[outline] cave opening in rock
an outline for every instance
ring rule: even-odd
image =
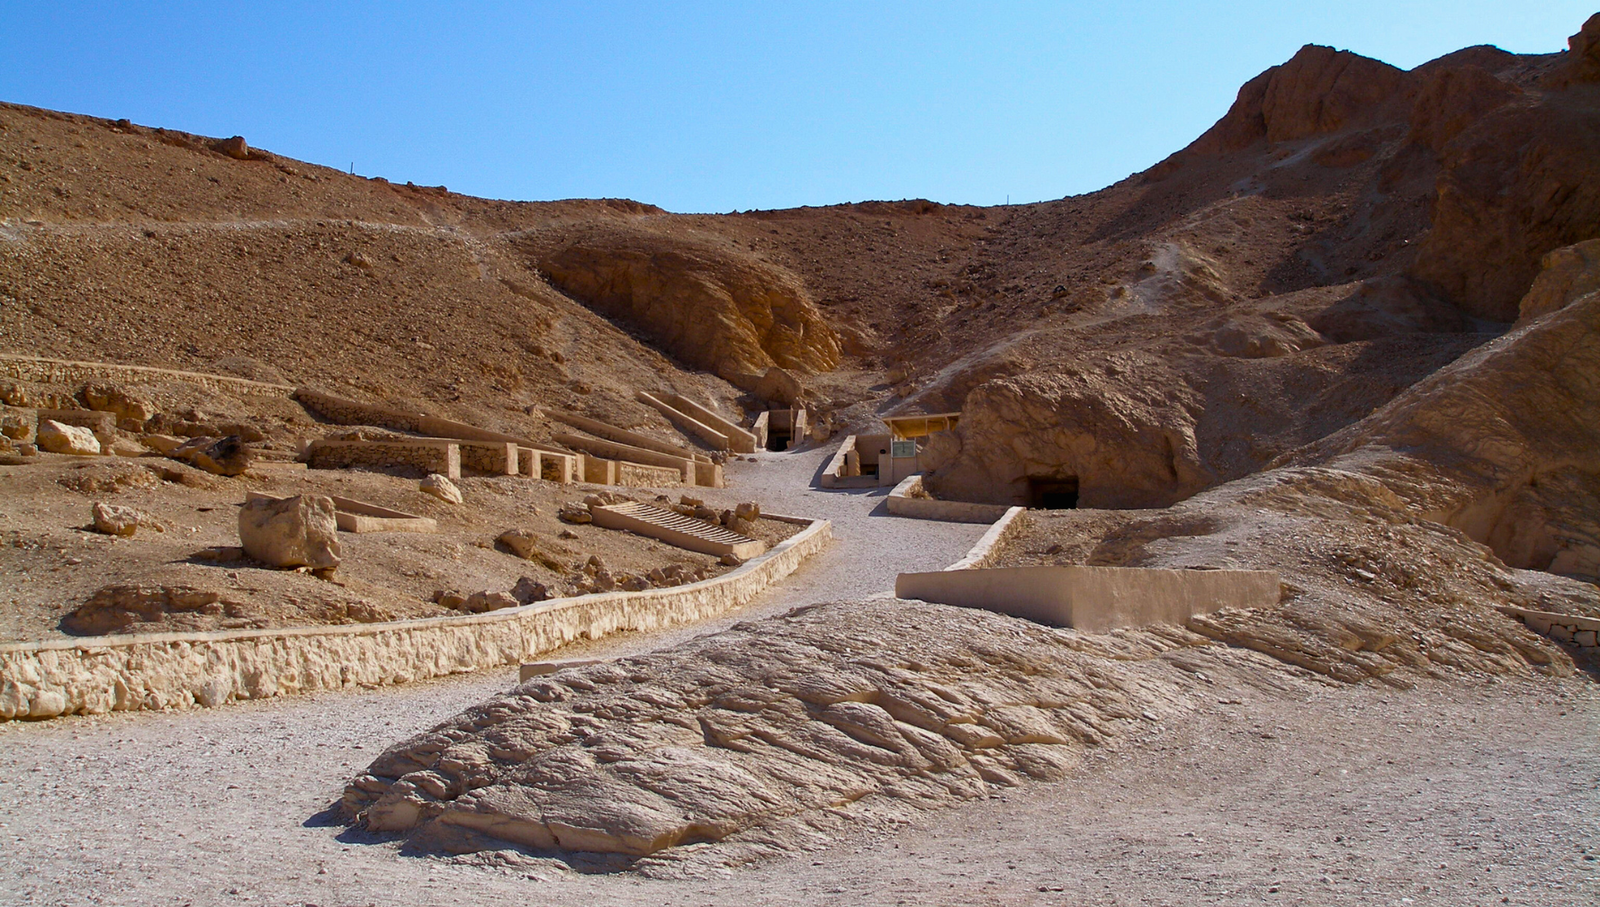
[[[1029,492],[1029,507],[1036,509],[1057,510],[1076,509],[1078,505],[1079,491],[1079,481],[1075,475],[1065,477],[1032,477],[1028,478]]]
[[[769,427],[767,435],[766,448],[770,451],[779,452],[788,450],[791,440],[791,435],[788,429]]]

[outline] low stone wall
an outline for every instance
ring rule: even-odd
[[[991,523],[1002,518],[1009,509],[1007,505],[987,504],[940,500],[929,497],[918,496],[922,491],[922,480],[920,474],[906,477],[888,495],[886,503],[889,512],[905,517],[953,522]]]
[[[1027,509],[1020,506],[1013,506],[981,537],[962,559],[949,566],[945,570],[961,570],[986,568],[997,560],[1005,543],[1028,527]]]
[[[242,396],[289,397],[295,392],[292,387],[226,376],[140,366],[53,359],[0,353],[0,377],[43,384],[73,384],[101,381],[134,384],[154,382],[179,381],[213,392]]]
[[[322,439],[311,442],[308,459],[311,469],[414,467],[432,473],[439,473],[453,480],[461,478],[461,446],[453,442],[424,439],[401,441],[349,441]]]
[[[1507,606],[1499,609],[1504,613],[1522,620],[1529,629],[1563,643],[1594,653],[1600,640],[1600,619],[1578,615],[1573,615],[1518,608]]]
[[[830,523],[769,515],[771,519],[811,524],[767,553],[722,576],[681,587],[588,595],[477,615],[361,625],[185,634],[158,634],[0,644],[0,719],[41,718],[122,710],[210,707],[236,700],[399,683],[523,662],[577,640],[598,638],[621,631],[650,631],[711,617],[741,606],[827,545],[832,536]]]
[[[513,442],[497,442],[459,441],[458,445],[460,452],[461,466],[487,475],[519,475],[520,458],[517,445]]]
[[[631,463],[623,461],[615,461],[616,476],[613,484],[623,487],[641,487],[650,488],[679,486],[683,484],[681,472],[672,468]]]

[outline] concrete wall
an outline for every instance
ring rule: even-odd
[[[824,469],[819,480],[821,487],[827,488],[850,487],[864,487],[877,485],[874,477],[862,477],[860,473],[860,458],[857,452],[857,435],[849,435],[843,441]]]
[[[0,644],[0,720],[140,709],[211,707],[235,700],[398,683],[524,662],[571,642],[626,631],[650,631],[711,617],[741,606],[828,544],[832,529],[827,521],[817,521],[763,556],[719,577],[678,587],[580,596],[476,615],[362,625],[186,634],[158,634]]]
[[[438,438],[493,443],[510,443],[527,447],[528,441],[515,435],[485,429],[465,423],[377,404],[366,403],[307,388],[300,388],[293,391],[294,398],[309,410],[336,424],[376,426]]]
[[[663,399],[642,391],[637,394],[639,400],[655,408],[682,431],[699,438],[705,443],[718,450],[730,450],[731,440],[727,433],[687,413]]]
[[[945,568],[951,570],[977,569],[987,567],[999,557],[1005,543],[1028,527],[1030,522],[1027,509],[1019,506],[1013,506],[985,532],[963,558]]]
[[[922,481],[920,473],[906,477],[900,481],[887,497],[886,504],[888,511],[897,515],[921,519],[971,523],[991,523],[1003,517],[1010,508],[1005,505],[981,504],[940,500],[922,496]]]
[[[398,431],[422,433],[421,421],[425,416],[421,413],[403,411],[389,407],[365,403],[306,388],[298,388],[293,393],[294,399],[307,409],[335,424],[348,425],[369,425],[383,427]]]
[[[578,479],[581,475],[578,455],[560,454],[525,446],[518,446],[518,474],[563,484],[568,484]]]
[[[157,382],[178,381],[210,391],[238,396],[289,397],[295,392],[292,387],[226,376],[140,366],[53,359],[0,353],[0,377],[45,384],[74,384],[98,381],[133,384]]]
[[[1505,606],[1499,610],[1524,622],[1527,627],[1535,632],[1548,636],[1560,642],[1593,652],[1600,643],[1600,619],[1584,616],[1534,610]]]
[[[1192,570],[1066,566],[948,570],[931,573],[899,574],[895,590],[896,597],[990,610],[1043,623],[1093,632],[1161,623],[1182,625],[1191,617],[1225,608],[1270,608],[1278,605],[1282,591],[1276,571]]]

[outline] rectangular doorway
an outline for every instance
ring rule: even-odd
[[[1029,507],[1035,509],[1055,510],[1076,509],[1078,505],[1079,491],[1079,481],[1075,475],[1065,477],[1032,477],[1028,478],[1029,496]]]

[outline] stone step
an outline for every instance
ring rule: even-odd
[[[719,556],[731,554],[741,559],[747,559],[766,551],[765,543],[697,519],[655,506],[633,502],[591,507],[595,524],[608,528],[627,530],[663,541],[681,548]]]

